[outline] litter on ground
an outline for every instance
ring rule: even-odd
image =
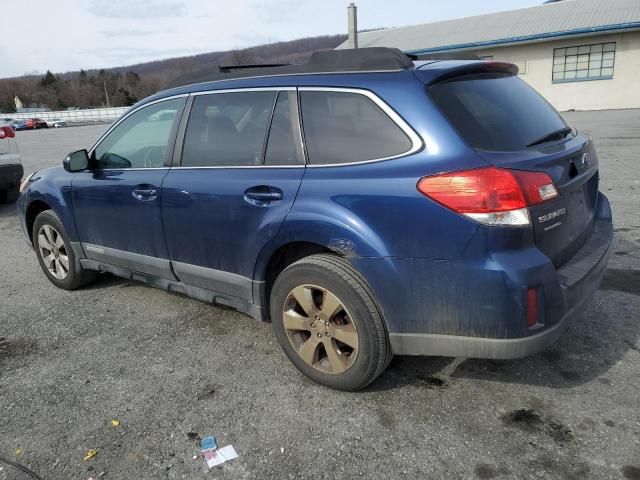
[[[202,437],[201,444],[201,452],[209,468],[222,464],[230,460],[237,458],[238,456],[234,448],[230,445],[219,449],[217,443],[215,436]]]
[[[93,458],[97,455],[98,451],[92,449],[87,451],[84,457],[84,461],[89,460]]]
[[[208,436],[201,439],[201,452],[209,451],[211,450],[215,450],[217,447],[217,442],[215,437],[213,436]]]
[[[206,452],[204,455],[208,467],[211,468],[215,466],[220,465],[230,460],[237,458],[238,456],[233,446],[229,445],[215,450]]]

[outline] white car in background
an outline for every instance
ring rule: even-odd
[[[15,133],[12,127],[8,124],[4,123],[0,123],[0,203],[8,203],[13,202],[18,198],[19,188],[23,175],[23,168],[15,139]]]
[[[55,128],[64,127],[66,126],[66,122],[64,120],[60,119],[53,119],[49,120],[46,120],[47,126],[50,128]]]

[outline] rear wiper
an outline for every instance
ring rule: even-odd
[[[565,137],[574,130],[568,126],[549,133],[538,139],[526,145],[526,149],[527,148],[541,144],[552,140],[557,137],[561,139]]]

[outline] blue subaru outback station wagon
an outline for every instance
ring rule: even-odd
[[[608,199],[598,191],[598,158],[590,137],[571,128],[548,102],[518,78],[516,66],[497,62],[414,59],[397,50],[378,48],[317,53],[304,65],[246,69],[220,68],[220,72],[202,72],[133,106],[89,149],[71,153],[60,167],[38,171],[24,181],[19,203],[22,227],[47,278],[61,289],[77,289],[105,272],[236,309],[273,325],[274,333],[290,361],[311,379],[335,389],[352,390],[363,388],[382,373],[393,355],[431,355],[507,359],[533,354],[555,341],[595,294],[607,264],[612,238],[612,218]]]

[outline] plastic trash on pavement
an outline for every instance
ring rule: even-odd
[[[201,439],[201,452],[209,468],[220,465],[230,460],[237,458],[238,456],[235,450],[231,445],[220,448],[218,448],[217,442],[215,436],[208,436]]]
[[[207,436],[201,439],[201,452],[204,453],[204,452],[213,450],[217,449],[217,442],[215,436]]]
[[[204,455],[208,467],[211,468],[215,466],[220,465],[230,460],[237,458],[238,456],[233,446],[229,445],[212,451],[205,452]]]

